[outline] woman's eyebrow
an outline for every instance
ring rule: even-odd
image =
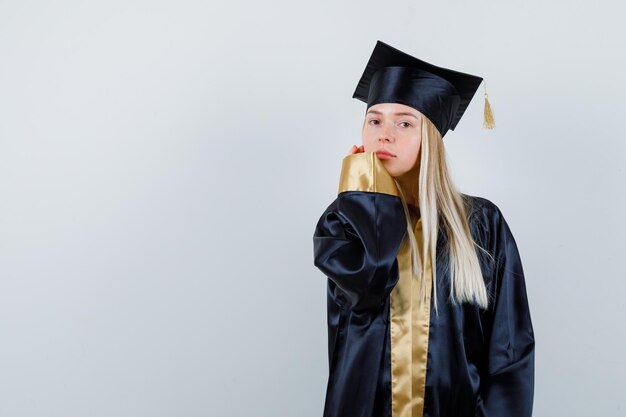
[[[418,119],[414,114],[407,112],[399,112],[395,113],[391,113],[397,116],[408,116]],[[366,113],[370,114],[368,113],[374,113],[380,115],[384,114],[383,113],[379,111],[373,110],[371,110]]]

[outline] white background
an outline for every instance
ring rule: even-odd
[[[460,124],[444,138],[454,179],[461,191],[490,199],[501,208],[515,236],[523,261],[536,336],[535,416],[623,416],[626,411],[625,306],[625,193],[626,39],[621,2],[539,1],[407,1],[213,2],[191,1],[0,1],[0,416],[127,416],[316,417],[322,414],[327,374],[326,279],[313,265],[312,233],[320,214],[334,200],[342,159],[352,144],[358,144],[365,104],[351,97],[377,39],[429,62],[484,77],[497,124],[495,131],[482,130],[482,85]]]

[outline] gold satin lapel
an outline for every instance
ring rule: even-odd
[[[430,309],[432,282],[432,273],[430,257],[430,252],[426,259],[425,302],[420,304],[419,288],[419,284],[413,280],[413,303],[414,307],[412,312],[413,318],[413,395],[414,401],[417,401],[416,406],[413,411],[413,417],[423,417],[423,412],[427,362],[428,345],[430,324]],[[416,237],[418,241],[418,247],[422,250],[424,244],[423,238],[421,218],[416,225]]]
[[[399,280],[390,295],[391,366],[392,382],[392,417],[422,417],[423,413],[427,360],[429,328],[430,324],[430,297],[432,285],[432,274],[430,257],[426,261],[425,303],[421,304],[419,294],[419,282],[411,276],[411,265],[410,246],[407,238],[403,241],[397,256],[400,274]],[[423,244],[421,217],[414,228],[420,252]]]
[[[399,267],[399,280],[390,295],[390,316],[391,350],[392,398],[392,417],[411,417],[412,381],[411,363],[412,359],[411,293],[410,258],[410,245],[406,237],[402,243],[397,256]]]
[[[382,162],[374,152],[367,152],[349,155],[343,158],[342,169],[338,189],[338,193],[345,191],[360,191],[375,192],[399,196],[398,190],[393,178],[388,172]]]

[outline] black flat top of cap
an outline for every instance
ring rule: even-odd
[[[371,81],[375,73],[381,68],[395,66],[415,68],[435,75],[449,82],[456,90],[461,99],[457,110],[450,124],[450,129],[454,130],[484,78],[469,74],[446,68],[440,67],[419,59],[397,49],[379,40],[378,40],[352,97],[358,99],[367,103]]]

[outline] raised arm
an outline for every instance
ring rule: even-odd
[[[406,220],[397,188],[393,179],[374,152],[350,154],[344,158],[337,197],[324,212],[317,223],[313,237],[314,249],[314,265],[322,271],[340,291],[337,302],[344,307],[355,311],[380,309],[398,280],[398,267],[396,256],[406,232]]]

